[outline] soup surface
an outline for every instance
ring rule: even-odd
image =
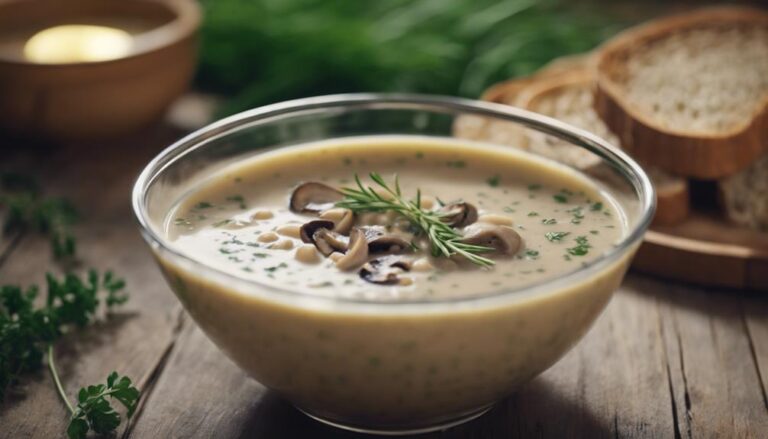
[[[192,189],[167,217],[165,231],[177,250],[222,271],[284,289],[318,295],[380,301],[419,300],[476,295],[526,286],[568,273],[598,258],[625,235],[626,220],[615,202],[580,173],[516,150],[479,145],[468,148],[465,142],[399,136],[362,138],[305,145],[265,153],[229,166]],[[412,207],[419,201],[417,216],[441,219],[457,243],[468,242],[479,261],[456,255],[435,254],[435,240],[410,216],[389,209],[349,211],[350,190],[358,191],[372,189],[386,201],[400,200]],[[375,172],[392,191],[398,183],[401,196],[392,195],[370,177]]]

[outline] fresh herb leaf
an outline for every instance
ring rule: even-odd
[[[73,408],[69,403],[59,384],[58,373],[55,367],[55,363],[51,361],[51,371],[61,393],[60,397],[64,398],[71,413],[70,422],[67,429],[67,435],[69,439],[85,439],[88,431],[92,430],[99,435],[105,435],[113,433],[121,423],[121,416],[112,406],[111,401],[116,400],[126,408],[126,418],[131,418],[137,407],[140,395],[139,391],[128,377],[119,375],[115,370],[107,378],[106,384],[91,385],[80,389],[77,399],[77,405]],[[52,348],[49,352],[50,358],[54,358]]]
[[[554,218],[544,218],[546,219],[542,219],[541,223],[545,225],[552,225],[557,224],[557,220]]]
[[[92,269],[84,279],[70,273],[59,279],[50,274],[46,274],[47,288],[47,295],[42,306],[34,306],[40,290],[35,286],[24,289],[15,285],[0,285],[0,359],[0,401],[7,388],[17,382],[21,375],[38,369],[42,362],[42,358],[46,347],[60,338],[68,326],[84,327],[94,320],[98,306],[103,301],[108,311],[128,300],[128,295],[124,291],[125,282],[108,271],[102,276]]]
[[[591,211],[601,211],[603,208],[603,203],[601,202],[596,202],[592,204],[590,208]]]
[[[488,178],[486,181],[490,187],[498,187],[500,183],[500,177],[499,175],[495,175],[493,176]]]
[[[10,233],[37,232],[48,236],[54,258],[61,260],[75,257],[76,251],[76,243],[70,229],[77,219],[78,215],[72,204],[63,198],[43,197],[40,192],[40,186],[34,178],[21,174],[4,172],[0,174],[0,207],[5,207],[5,217],[3,223],[3,233]]]
[[[577,245],[567,249],[568,254],[574,256],[582,256],[586,255],[591,247],[586,236],[580,236],[575,239]]]
[[[454,229],[442,221],[440,212],[422,209],[416,200],[420,200],[420,193],[417,189],[415,201],[408,201],[403,198],[401,189],[396,176],[394,183],[394,187],[390,187],[378,173],[370,173],[370,178],[379,186],[386,191],[389,196],[384,196],[369,186],[364,185],[358,175],[355,174],[356,188],[342,188],[341,191],[345,197],[337,206],[349,209],[355,212],[375,212],[394,211],[408,219],[413,225],[417,226],[430,241],[433,256],[440,256],[449,257],[456,254],[463,256],[471,262],[481,266],[490,266],[495,264],[493,260],[480,256],[480,254],[493,250],[488,247],[461,242],[462,236]]]
[[[569,200],[566,194],[560,193],[553,195],[553,199],[558,203],[566,204]]]
[[[287,268],[287,264],[285,263],[281,263],[275,266],[263,268],[265,269],[263,270],[269,273],[272,273],[282,268]]]
[[[569,235],[571,233],[569,232],[547,232],[545,235],[546,239],[550,241],[551,242],[561,241],[564,237]]]

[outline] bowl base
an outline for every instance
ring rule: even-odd
[[[332,419],[315,414],[308,410],[295,406],[298,410],[314,420],[333,427],[358,433],[388,436],[397,436],[423,434],[448,429],[465,423],[473,420],[483,415],[493,407],[493,404],[478,409],[463,413],[457,416],[443,419],[436,423],[414,425],[401,427],[395,426],[390,427],[364,426],[353,424],[344,423],[343,421]]]

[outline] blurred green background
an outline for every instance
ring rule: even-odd
[[[206,18],[202,29],[201,62],[196,82],[197,88],[229,97],[220,109],[219,116],[280,100],[339,92],[388,91],[432,93],[476,97],[491,84],[504,79],[530,73],[557,56],[587,51],[620,29],[645,14],[635,2],[616,2],[606,11],[606,2],[571,2],[564,0],[428,0],[348,1],[307,0],[201,0]]]

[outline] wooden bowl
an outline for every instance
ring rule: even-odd
[[[201,16],[198,5],[192,0],[10,0],[0,0],[0,129],[16,136],[54,141],[104,139],[131,132],[159,119],[171,102],[186,90],[192,77],[196,62],[196,35]],[[40,64],[28,61],[23,54],[23,43],[40,30],[63,24],[88,24],[118,27],[136,37],[134,46],[126,56],[106,61],[53,64]]]

